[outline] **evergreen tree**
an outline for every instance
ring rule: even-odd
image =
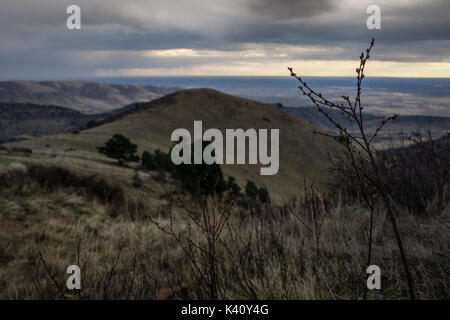
[[[114,134],[112,138],[105,142],[103,146],[97,148],[98,152],[107,156],[107,157],[117,159],[120,165],[123,165],[123,161],[134,162],[139,161],[139,157],[136,153],[137,149],[137,145],[133,143],[129,139],[124,136],[120,134]]]

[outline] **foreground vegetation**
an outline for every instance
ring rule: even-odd
[[[146,204],[145,198],[129,198],[128,183],[98,176],[75,173],[67,169],[30,164],[26,166],[15,163],[0,178],[0,298],[33,299],[156,299],[198,298],[257,299],[361,299],[365,289],[365,269],[370,213],[361,202],[340,191],[329,195],[305,185],[302,195],[281,205],[262,204],[247,197],[234,201],[226,195],[222,199],[212,196],[204,197],[198,202],[191,202],[188,194],[171,195],[170,206],[158,207]],[[450,224],[449,206],[446,199],[446,205],[426,214],[411,213],[406,209],[398,209],[397,217],[407,251],[417,299],[448,299]],[[401,262],[383,207],[377,207],[374,213],[372,262],[382,269],[382,289],[368,292],[368,299],[407,299],[407,289],[401,269]],[[66,289],[66,267],[72,264],[80,265],[82,272],[82,290],[75,292]]]

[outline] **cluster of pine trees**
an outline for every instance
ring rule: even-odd
[[[193,196],[210,195],[214,194],[220,196],[226,192],[230,193],[235,197],[240,197],[244,196],[234,177],[230,176],[225,179],[220,165],[215,163],[210,165],[204,163],[200,164],[186,164],[174,165],[170,158],[170,153],[165,153],[159,150],[155,150],[154,152],[144,151],[141,158],[137,154],[137,145],[121,134],[115,134],[112,138],[105,142],[104,146],[98,147],[99,152],[111,158],[117,159],[121,166],[125,162],[136,162],[141,160],[142,167],[148,170],[153,170],[162,171],[170,173],[172,177],[180,182],[184,190],[190,192]],[[245,189],[245,196],[263,203],[270,203],[270,198],[268,190],[263,187],[259,189],[253,181],[248,180]],[[203,147],[207,146],[206,142]]]

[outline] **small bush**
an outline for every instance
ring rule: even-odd
[[[32,149],[27,148],[23,147],[13,147],[12,146],[11,151],[16,152],[20,152],[28,154],[31,154],[32,153]]]
[[[258,198],[260,202],[265,203],[270,203],[270,199],[268,190],[265,188],[260,188],[258,191]]]
[[[133,176],[133,178],[132,183],[133,187],[138,188],[142,187],[143,183],[142,179],[140,177],[138,172],[136,170],[135,173]]]
[[[234,197],[242,196],[241,195],[241,189],[237,183],[235,178],[231,176],[229,176],[227,182],[227,188]]]
[[[87,123],[86,128],[89,129],[94,127],[98,124],[97,123],[96,121],[92,119],[93,120],[91,120]]]
[[[171,172],[173,167],[170,156],[168,153],[164,153],[158,149],[154,152],[153,158],[155,165],[156,169],[159,170],[164,170],[168,172]]]
[[[246,185],[245,188],[245,192],[247,196],[251,198],[256,200],[256,199],[258,195],[258,189],[256,185],[253,181],[249,180],[248,180]]]
[[[220,165],[216,164],[209,165],[205,164],[182,164],[174,167],[172,175],[174,178],[180,181],[185,189],[195,196],[200,196],[206,194],[214,194],[221,195],[227,188]]]
[[[163,152],[158,149],[152,154],[152,153],[148,151],[144,151],[142,155],[142,165],[148,170],[163,170],[168,172],[172,172],[173,165],[170,158],[169,154]]]
[[[156,166],[155,164],[153,155],[148,151],[144,151],[142,155],[141,162],[145,169],[146,168],[148,170],[156,170]]]

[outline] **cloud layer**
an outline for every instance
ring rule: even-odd
[[[0,15],[0,78],[88,77],[97,75],[216,74],[243,74],[247,75],[284,74],[286,65],[291,63],[305,65],[310,61],[318,68],[327,68],[327,61],[334,63],[328,70],[329,75],[343,75],[341,70],[357,57],[372,36],[377,40],[374,56],[380,66],[389,66],[403,70],[399,76],[409,76],[408,69],[414,68],[428,76],[450,76],[450,21],[448,17],[450,2],[446,0],[415,1],[411,0],[387,1],[346,0],[342,1],[320,0],[284,0],[280,1],[260,0],[184,0],[157,1],[139,0],[120,1],[116,0],[77,1],[81,8],[82,30],[70,31],[66,29],[66,9],[73,1],[39,0],[2,0]],[[381,7],[382,30],[367,30],[366,25],[366,8],[373,3]],[[305,68],[310,75],[327,74],[324,70]],[[383,74],[390,75],[387,68]]]

